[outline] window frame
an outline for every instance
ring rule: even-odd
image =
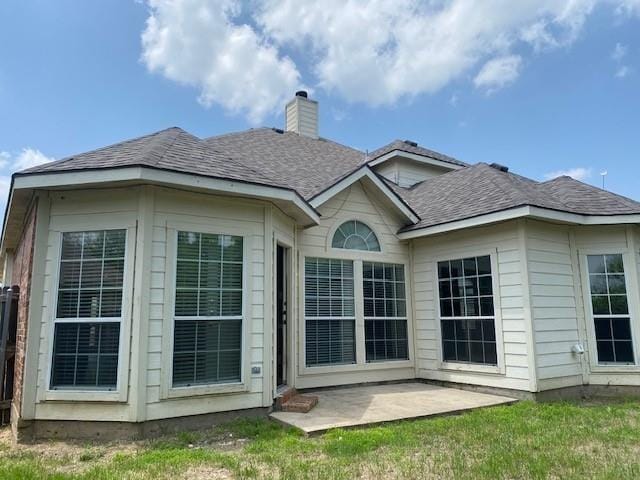
[[[374,252],[355,250],[336,249],[330,248],[330,242],[326,249],[315,247],[302,249],[299,253],[298,270],[299,274],[298,309],[299,317],[297,337],[299,341],[299,346],[296,358],[298,363],[297,374],[301,377],[310,377],[317,375],[351,373],[367,371],[404,369],[415,369],[415,362],[413,324],[413,294],[411,290],[413,283],[410,277],[411,270],[408,256],[393,254],[384,255],[383,252]],[[305,257],[312,257],[354,261],[354,278],[356,358],[356,362],[352,364],[317,366],[306,367],[306,326],[304,305],[306,288],[305,279]],[[366,362],[363,284],[363,263],[368,261],[399,264],[403,265],[405,272],[405,282],[407,309],[408,360],[395,360],[375,362]],[[345,220],[337,222],[340,226]]]
[[[47,305],[50,310],[46,342],[47,348],[47,364],[46,373],[43,377],[42,394],[39,398],[43,400],[62,401],[124,402],[127,400],[131,321],[132,292],[134,277],[134,263],[136,244],[136,224],[116,219],[102,219],[101,223],[91,222],[71,222],[59,228],[52,227],[49,232],[50,247],[54,252],[55,269],[50,279],[49,294]],[[62,253],[62,239],[64,233],[99,231],[106,230],[125,230],[125,246],[121,317],[89,318],[57,318],[57,304]],[[115,390],[75,388],[69,388],[51,389],[55,331],[56,323],[106,323],[118,322],[120,326],[118,353],[117,381]]]
[[[403,300],[405,304],[405,315],[401,317],[375,316],[367,316],[364,310],[364,302],[365,298],[364,293],[364,271],[361,279],[363,291],[362,301],[363,303],[363,318],[365,326],[365,333],[364,337],[365,347],[365,363],[370,364],[396,362],[405,362],[410,359],[409,346],[409,309],[412,307],[408,303],[407,281],[408,275],[407,269],[404,263],[384,262],[376,262],[368,260],[363,260],[362,265],[364,268],[364,263],[370,263],[374,266],[377,264],[386,265],[390,265],[394,267],[401,266],[403,273],[403,278],[402,283],[404,290],[404,298],[400,299],[396,295],[393,299],[393,301]],[[407,358],[396,358],[377,360],[367,360],[366,355],[366,325],[367,321],[404,321],[407,334],[406,341]],[[395,277],[393,283],[401,283]],[[380,280],[373,277],[372,281]],[[387,300],[385,295],[385,302]]]
[[[249,257],[252,249],[252,233],[240,228],[229,226],[222,227],[184,222],[168,222],[166,229],[166,239],[164,295],[163,330],[162,341],[163,347],[160,388],[160,399],[166,399],[229,393],[249,392],[249,385],[251,361],[249,347],[250,326],[251,320],[248,315],[250,302],[249,280],[253,259]],[[184,386],[173,386],[173,356],[175,325],[175,294],[176,286],[178,235],[180,231],[217,235],[239,236],[243,238],[242,287],[241,340],[240,382],[233,382]],[[238,318],[238,316],[231,317],[191,317],[194,319],[207,320]]]
[[[355,261],[365,259],[366,261],[368,255],[374,256],[380,259],[370,261],[383,261],[380,257],[386,257],[381,235],[377,229],[368,222],[355,218],[348,217],[336,220],[331,227],[326,238],[326,250],[320,254],[315,254],[310,251],[302,251],[303,257],[310,256],[314,256],[319,258],[323,258],[323,254],[327,258],[346,259]],[[358,222],[367,226],[377,238],[380,249],[379,251],[348,249],[336,247],[333,247],[333,239],[337,231],[342,225],[352,221]],[[333,255],[328,254],[328,252],[333,252]],[[403,261],[395,263],[405,263]]]
[[[438,368],[442,370],[499,375],[505,375],[506,371],[504,355],[504,341],[502,321],[499,275],[498,253],[497,249],[483,250],[467,250],[455,251],[435,257],[432,264],[434,297],[435,324],[437,343]],[[493,297],[494,317],[483,316],[475,317],[463,317],[478,319],[493,318],[495,331],[497,365],[480,364],[460,362],[445,361],[443,351],[439,283],[438,266],[439,262],[481,257],[490,256]]]
[[[579,250],[580,275],[582,287],[584,309],[590,370],[594,373],[640,372],[640,330],[638,326],[638,287],[637,268],[635,262],[634,253],[627,248],[590,248]],[[634,355],[634,363],[625,364],[619,363],[598,363],[597,344],[593,309],[591,298],[590,281],[588,267],[588,256],[597,255],[617,255],[622,255],[628,304],[630,325]]]

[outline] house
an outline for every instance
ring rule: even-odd
[[[368,154],[318,136],[318,103],[300,91],[286,107],[286,129],[261,128],[201,139],[176,127],[22,171],[13,176],[3,228],[1,251],[5,284],[20,286],[12,423],[19,438],[85,430],[137,433],[171,424],[205,423],[211,415],[267,410],[286,386],[298,389],[412,379],[495,390],[517,396],[565,395],[600,386],[627,388],[640,385],[640,203],[567,178],[537,182],[512,173],[501,165],[467,164],[408,141],[396,141]]]

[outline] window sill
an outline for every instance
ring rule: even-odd
[[[504,370],[500,366],[492,365],[470,364],[450,362],[441,362],[440,367],[441,370],[445,370],[466,373],[478,373],[496,375],[504,375]]]
[[[382,361],[360,364],[344,364],[331,366],[329,365],[314,367],[304,367],[301,372],[301,375],[310,375],[333,374],[344,372],[359,372],[364,371],[387,370],[405,368],[414,368],[415,366],[413,360],[392,360],[388,361]]]
[[[591,373],[597,374],[599,373],[614,374],[619,373],[617,374],[635,373],[640,372],[640,366],[635,364],[620,365],[610,364],[596,364],[591,366]]]
[[[118,391],[107,391],[85,390],[67,390],[62,389],[58,390],[45,390],[44,401],[61,401],[84,402],[126,402],[126,397]]]
[[[167,392],[165,399],[192,397],[197,396],[212,395],[236,393],[248,392],[248,386],[243,383],[233,383],[231,384],[205,385],[178,387],[170,387]]]

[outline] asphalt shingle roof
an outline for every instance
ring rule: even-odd
[[[562,177],[546,182],[537,182],[515,174],[501,171],[484,163],[478,164],[444,174],[424,181],[409,189],[395,188],[396,192],[414,209],[421,219],[418,223],[405,227],[405,231],[417,229],[456,221],[527,205],[559,211],[587,215],[603,215],[640,214],[640,203],[599,189],[567,177]]]
[[[288,188],[284,183],[244,164],[223,153],[216,150],[200,139],[177,127],[173,127],[154,133],[81,154],[76,155],[21,171],[19,174],[23,174],[103,169],[137,166],[143,166],[206,176]]]
[[[588,215],[640,214],[640,203],[582,183],[567,177],[562,177],[546,182],[538,182],[480,163],[472,166],[429,150],[397,141],[375,151],[367,158],[363,152],[325,139],[314,139],[275,129],[262,128],[201,139],[175,127],[141,137],[25,170],[18,175],[141,166],[290,189],[309,200],[373,159],[393,150],[407,151],[454,163],[462,168],[428,179],[408,189],[386,182],[421,219],[403,230],[413,230],[527,205],[566,212]]]
[[[268,177],[281,179],[306,199],[312,198],[345,176],[361,166],[366,161],[364,152],[321,138],[315,139],[289,132],[267,128],[260,128],[236,133],[227,134],[206,139],[206,143],[215,149],[235,158],[239,161],[256,169]]]
[[[395,150],[411,153],[428,157],[441,161],[453,164],[459,166],[468,166],[466,163],[449,156],[434,151],[415,144],[407,140],[394,140],[394,141],[369,153],[369,161],[372,161],[386,154]]]

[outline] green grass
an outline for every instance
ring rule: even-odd
[[[190,432],[136,444],[70,445],[57,443],[12,447],[6,434],[0,446],[0,479],[117,479],[232,478],[330,479],[375,478],[456,478],[465,479],[560,478],[565,479],[602,478],[607,479],[640,478],[640,401],[601,405],[570,403],[538,404],[526,401],[512,406],[483,409],[457,416],[401,422],[370,428],[330,431],[319,437],[306,438],[293,430],[283,428],[267,420],[242,420],[204,432]]]

